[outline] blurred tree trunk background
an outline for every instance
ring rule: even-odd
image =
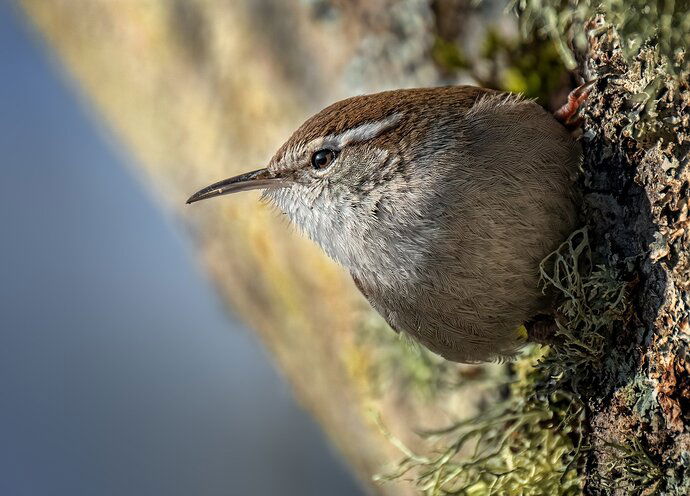
[[[690,493],[690,366],[686,360],[690,328],[689,208],[687,46],[690,29],[686,2],[630,3],[521,0],[508,11],[505,2],[460,0],[222,0],[21,0],[21,5],[87,96],[138,160],[142,176],[163,202],[185,220],[206,269],[231,308],[258,332],[305,407],[313,413],[366,486],[381,494],[485,494],[490,486],[500,494],[615,494]],[[554,110],[578,81],[575,75],[599,81],[585,110],[583,192],[584,230],[556,255],[564,270],[544,277],[564,293],[562,332],[566,343],[551,350],[532,350],[517,364],[473,366],[452,365],[400,341],[369,309],[347,276],[252,193],[185,208],[187,195],[213,181],[262,166],[302,120],[334,100],[359,93],[402,87],[472,83],[525,93]],[[452,424],[477,412],[492,420],[472,429],[464,446],[466,424]],[[383,485],[371,483],[373,475],[399,472],[415,469]],[[432,438],[414,432],[455,426]]]

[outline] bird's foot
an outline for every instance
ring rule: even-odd
[[[558,326],[553,316],[547,315],[537,315],[529,321],[524,324],[527,331],[527,337],[528,341],[544,345],[553,345],[561,342],[557,336]]]
[[[588,97],[592,89],[598,80],[596,79],[580,86],[570,92],[567,98],[567,102],[554,113],[555,118],[571,131],[576,129],[581,125],[583,120],[579,113],[580,106]]]

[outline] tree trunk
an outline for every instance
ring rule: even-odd
[[[662,42],[625,54],[626,44],[604,15],[598,15],[587,24],[589,43],[581,66],[590,78],[602,78],[587,108],[584,127],[585,171],[585,210],[592,234],[596,262],[612,267],[628,282],[629,313],[614,327],[605,344],[604,362],[591,376],[592,391],[586,396],[592,449],[586,467],[586,490],[593,494],[615,492],[619,494],[690,494],[690,363],[687,356],[690,339],[690,216],[690,165],[687,158],[690,147],[690,93],[687,61],[680,52],[665,54]],[[688,16],[687,6],[676,5],[677,15]]]

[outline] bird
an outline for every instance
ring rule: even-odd
[[[578,220],[576,177],[582,161],[582,148],[569,129],[578,108],[590,88],[577,88],[556,117],[532,100],[517,94],[471,86],[450,86],[429,88],[402,89],[351,97],[326,107],[303,123],[273,156],[266,167],[216,182],[192,195],[187,203],[247,190],[263,189],[262,198],[278,207],[290,221],[348,271],[358,289],[395,332],[404,333],[447,360],[465,363],[509,360],[527,343],[520,326],[554,321],[554,297],[540,286],[540,262],[557,248],[576,227]]]

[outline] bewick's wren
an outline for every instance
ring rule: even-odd
[[[539,287],[539,262],[573,230],[576,219],[573,184],[582,151],[563,125],[537,104],[514,95],[473,87],[398,90],[347,99],[333,104],[305,122],[277,152],[266,168],[215,183],[192,196],[187,203],[220,195],[258,188],[330,256],[349,270],[358,288],[394,330],[409,333],[428,348],[450,360],[465,362],[511,357],[523,342],[517,328],[535,316],[551,312],[551,300]]]

